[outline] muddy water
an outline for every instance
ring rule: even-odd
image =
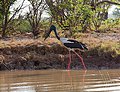
[[[37,71],[13,71],[7,72],[9,71],[4,71],[0,72],[0,92],[120,92],[120,70],[101,70],[103,71],[95,70],[90,70],[86,71],[82,70],[73,70],[69,71],[65,70],[41,70]]]

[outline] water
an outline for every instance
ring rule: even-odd
[[[65,70],[40,70],[36,71],[4,71],[0,72],[0,92],[120,92],[120,70],[90,70],[86,71],[82,70],[73,70],[69,71]]]

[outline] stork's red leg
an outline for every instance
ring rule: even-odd
[[[73,50],[72,50],[79,58],[80,59],[85,70],[87,70],[87,69],[82,57],[77,53]]]
[[[69,70],[70,69],[71,59],[71,51],[69,49],[69,60],[67,69]]]

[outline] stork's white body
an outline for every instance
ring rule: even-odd
[[[66,43],[74,43],[69,41],[68,42],[68,38],[60,38],[60,40],[63,44]]]

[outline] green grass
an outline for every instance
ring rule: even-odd
[[[99,46],[98,51],[101,52],[107,53],[111,55],[113,57],[118,57],[116,56],[120,55],[120,43],[114,42],[109,42],[111,41],[104,43],[103,43]]]
[[[114,58],[119,56],[120,54],[120,43],[116,42],[109,41],[102,43],[93,48],[90,49],[89,54],[91,55],[95,55],[105,57],[110,57]]]

